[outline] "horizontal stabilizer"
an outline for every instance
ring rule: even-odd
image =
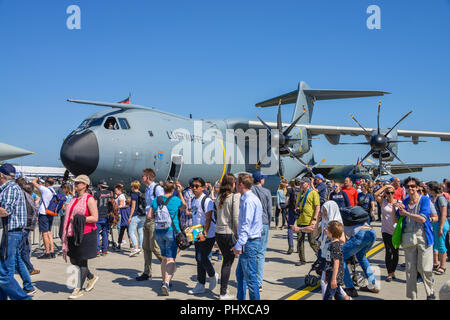
[[[333,90],[311,89],[302,89],[306,96],[307,95],[311,97],[315,100],[326,100],[337,99],[352,98],[367,97],[382,96],[386,94],[390,94],[389,92],[379,91],[368,91],[346,90]],[[297,90],[281,95],[256,104],[255,107],[267,107],[274,106],[278,105],[280,98],[281,100],[281,104],[287,104],[296,103],[298,95],[298,90]]]

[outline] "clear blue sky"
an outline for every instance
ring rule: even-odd
[[[66,98],[114,101],[123,100],[131,90],[133,103],[156,107],[170,112],[199,117],[223,118],[239,116],[254,119],[256,111],[267,121],[276,119],[276,108],[256,110],[255,103],[295,89],[300,80],[306,81],[312,88],[341,89],[369,89],[389,91],[394,94],[382,98],[382,126],[391,126],[410,109],[415,112],[398,128],[420,130],[450,131],[450,0],[421,1],[333,0],[309,1],[298,0],[286,1],[236,0],[220,1],[137,1],[72,0],[44,1],[0,0],[0,95],[0,107],[3,113],[0,129],[0,141],[34,151],[35,155],[13,160],[22,165],[61,165],[58,159],[62,141],[82,120],[101,108],[67,103]],[[355,126],[348,113],[353,113],[362,124],[370,127],[376,125],[377,98],[317,102],[312,123]],[[410,163],[450,162],[450,142],[442,143],[437,139],[429,139],[429,143],[419,145],[403,144],[399,147],[399,158]],[[326,158],[326,164],[350,164],[369,150],[363,146],[332,146],[323,137],[313,142],[317,159]],[[366,28],[367,8],[371,3],[381,7],[381,30],[370,30]],[[81,30],[68,30],[66,9],[71,3],[81,7]],[[450,177],[450,168],[426,170],[416,176],[429,180]],[[283,119],[291,120],[293,105],[283,108]],[[343,142],[363,141],[362,137],[342,137]]]

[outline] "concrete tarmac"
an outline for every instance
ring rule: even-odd
[[[133,257],[129,257],[130,249],[127,238],[127,244],[122,246],[123,251],[118,253],[111,251],[108,255],[89,260],[90,271],[100,277],[92,291],[86,293],[78,300],[158,300],[173,299],[180,300],[193,299],[206,300],[219,298],[220,286],[220,280],[215,289],[197,296],[188,294],[188,290],[194,287],[196,283],[196,265],[193,246],[185,251],[181,251],[176,260],[177,267],[169,296],[162,296],[160,288],[162,280],[159,261],[154,257],[152,268],[152,279],[140,282],[136,281],[135,277],[141,274],[144,266],[143,254]],[[321,300],[320,287],[314,290],[310,287],[305,286],[304,277],[309,271],[316,257],[306,241],[305,245],[307,264],[302,266],[295,266],[295,262],[299,261],[298,254],[295,249],[291,255],[286,254],[287,246],[287,230],[270,230],[270,234],[266,258],[263,288],[260,299],[275,300],[283,299],[306,300]],[[35,268],[40,270],[40,274],[31,276],[33,283],[38,290],[32,299],[37,300],[66,300],[72,291],[68,286],[73,279],[71,264],[64,261],[61,255],[49,260],[40,260],[36,258],[42,252],[34,246],[31,260]],[[397,279],[389,283],[385,281],[387,274],[384,262],[385,251],[382,243],[380,222],[373,222],[372,225],[377,233],[377,239],[373,247],[369,260],[373,269],[379,268],[380,278],[380,292],[376,294],[359,291],[359,297],[355,300],[406,300],[406,285],[404,268],[400,266],[404,261],[404,254],[400,249],[400,261],[396,273]],[[433,275],[435,281],[434,288],[437,299],[440,287],[450,278],[448,273],[443,275]],[[235,272],[237,264],[237,258],[233,265],[229,286],[231,294],[236,295],[236,279]],[[220,276],[221,261],[218,261],[218,256],[214,254],[212,258],[213,266]],[[419,299],[427,299],[423,284],[419,283],[418,288]],[[60,239],[55,239],[56,245],[60,246]],[[21,283],[20,277],[16,274],[16,279]],[[362,272],[358,265],[357,271]],[[118,233],[115,231],[115,240]],[[294,237],[295,248],[296,242]]]

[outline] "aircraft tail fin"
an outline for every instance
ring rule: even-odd
[[[302,114],[305,109],[306,113],[298,123],[310,123],[314,107],[315,101],[320,100],[342,99],[347,98],[372,97],[377,96],[382,96],[386,94],[390,94],[389,92],[379,91],[371,91],[345,90],[311,89],[309,87],[305,82],[301,81],[298,86],[297,90],[264,101],[256,104],[256,107],[268,107],[277,105],[281,99],[281,105],[296,103],[293,116],[292,121]]]

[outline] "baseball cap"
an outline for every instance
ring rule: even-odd
[[[0,167],[0,173],[1,173],[8,176],[15,176],[16,172],[16,170],[14,166],[10,164],[6,163]]]
[[[302,177],[304,178],[301,178],[300,182],[303,183],[309,183],[312,181],[308,178],[306,177]]]
[[[83,183],[87,185],[90,185],[90,180],[88,176],[86,175],[80,175],[76,177],[73,181],[75,182],[79,182]]]
[[[257,183],[261,181],[261,180],[266,178],[267,177],[266,175],[262,175],[261,172],[262,171],[255,171],[252,175],[255,183]]]
[[[109,186],[105,180],[101,180],[99,183],[101,187],[108,188]]]
[[[322,174],[318,174],[314,176],[316,177],[314,178],[318,178],[324,181],[325,180]]]

